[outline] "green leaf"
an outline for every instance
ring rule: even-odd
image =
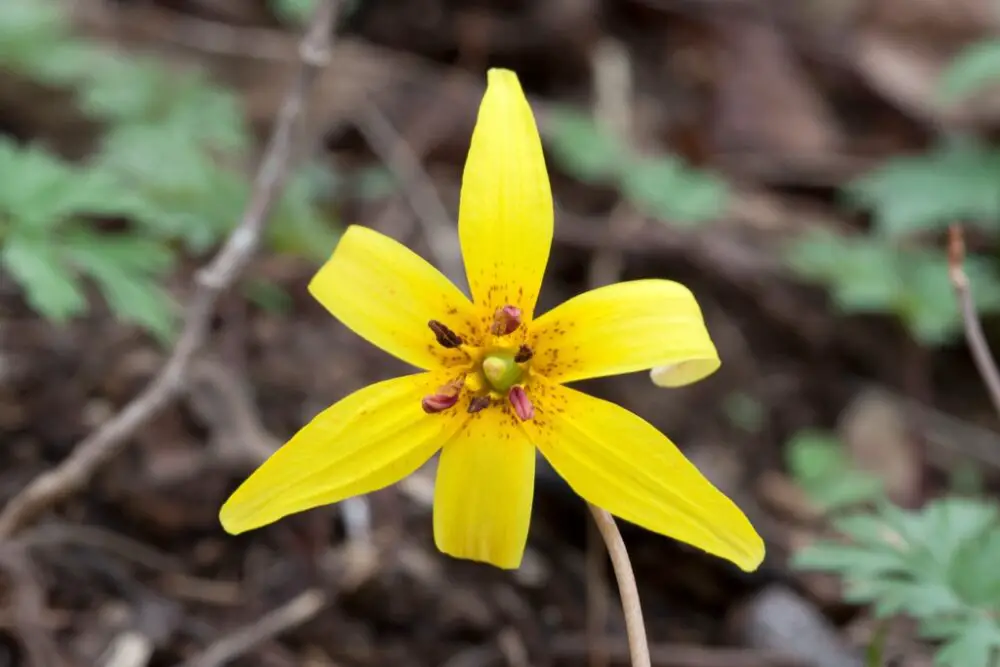
[[[127,237],[114,239],[80,234],[65,239],[64,246],[65,255],[83,272],[94,280],[113,312],[123,320],[137,324],[154,334],[163,342],[169,341],[175,332],[177,321],[176,307],[169,295],[157,284],[157,276],[171,264],[170,254],[158,245],[147,240]]]
[[[1000,575],[997,571],[997,564],[1000,560],[1000,526],[990,525],[981,535],[963,540],[952,555],[947,570],[947,580],[956,593],[971,605],[997,609],[1000,608]]]
[[[31,307],[48,319],[61,324],[86,309],[87,301],[70,266],[66,264],[55,247],[46,240],[21,234],[14,234],[5,240],[2,250],[3,265],[11,275],[24,288],[26,298]]]
[[[133,193],[112,174],[97,167],[69,164],[37,146],[17,147],[0,139],[0,168],[5,177],[0,180],[0,213],[11,220],[14,226],[27,229],[50,230],[72,218],[89,215],[128,216],[134,209],[136,199]]]
[[[900,540],[896,538],[896,531],[885,519],[882,515],[865,512],[837,518],[833,523],[835,528],[854,542],[865,547],[876,549],[882,549],[888,546],[898,546]]]
[[[939,92],[941,99],[949,103],[954,103],[969,95],[979,91],[988,85],[997,82],[1000,77],[1000,39],[987,39],[966,47],[949,65],[940,79]]]
[[[33,72],[36,59],[44,54],[45,50],[55,46],[68,37],[69,23],[65,9],[60,7],[58,3],[39,0],[3,0],[0,4],[0,65],[24,73]]]
[[[855,470],[847,470],[840,478],[829,478],[815,484],[807,491],[813,501],[828,512],[836,512],[881,499],[884,493],[884,484],[878,477]]]
[[[979,617],[966,625],[961,633],[954,639],[946,643],[938,652],[935,657],[935,664],[939,667],[996,667],[997,651],[1000,646],[1000,631],[995,622],[987,618]]]
[[[787,465],[794,478],[805,485],[817,480],[841,475],[848,468],[848,461],[843,446],[834,435],[820,431],[804,430],[796,433],[786,446],[785,452]]]
[[[894,158],[850,184],[846,190],[847,197],[860,207],[872,210],[878,230],[889,235],[899,235],[925,230],[940,230],[958,218],[994,231],[1000,228],[1000,190],[995,186],[1000,174],[1000,152],[970,141],[945,144],[925,154]]]
[[[270,6],[279,19],[284,22],[297,26],[305,24],[312,15],[317,5],[317,0],[270,0]]]
[[[844,545],[823,542],[808,547],[795,554],[792,560],[794,568],[802,570],[825,571],[842,573],[857,577],[884,576],[906,570],[906,561],[902,554],[894,550],[876,550],[866,547]]]
[[[939,582],[913,581],[898,581],[894,586],[888,587],[876,601],[876,606],[879,616],[885,617],[905,613],[918,618],[931,617],[962,612],[966,606],[946,584]]]
[[[170,103],[165,109],[159,122],[160,126],[169,125],[176,134],[209,148],[239,156],[250,146],[251,139],[241,100],[234,92],[221,87],[208,80],[200,71],[184,72],[172,86]]]
[[[728,189],[724,181],[709,173],[686,168],[678,159],[670,157],[655,158],[628,165],[621,178],[621,186],[623,195],[648,214],[670,222],[682,224],[697,224],[717,219],[724,212],[728,199]]]
[[[81,108],[85,113],[99,119],[114,121],[137,120],[151,115],[164,100],[164,90],[169,87],[169,78],[163,66],[151,58],[134,58],[108,57],[97,71],[92,72],[88,84],[79,88],[78,97]]]
[[[8,140],[0,139],[0,167],[4,176],[0,181],[0,211],[12,220],[15,226],[30,228],[49,228],[59,223],[68,215],[76,213],[75,201],[81,194],[73,167],[46,151],[36,146],[19,147]]]
[[[97,45],[67,37],[60,37],[55,42],[37,41],[25,46],[21,52],[23,62],[12,67],[27,76],[40,83],[52,86],[72,86],[88,79],[95,70],[103,65],[107,56]],[[0,33],[0,40],[4,39]]]
[[[570,175],[586,183],[606,182],[620,174],[626,165],[628,152],[624,144],[601,126],[587,114],[568,107],[559,107],[552,110],[549,120],[544,129],[552,155]]]
[[[806,234],[789,245],[786,254],[786,260],[793,271],[803,277],[822,284],[829,288],[836,304],[846,312],[894,312],[903,288],[903,282],[899,273],[897,253],[893,248],[868,239],[842,238],[831,233],[820,231]]]
[[[799,432],[790,440],[785,449],[786,461],[790,472],[813,502],[829,512],[837,511],[881,498],[883,485],[877,477],[853,469],[842,445],[834,435],[823,432],[806,430]]]
[[[203,252],[216,243],[238,220],[250,189],[248,180],[244,175],[213,163],[207,154],[187,137],[152,125],[135,125],[122,128],[108,136],[99,158],[103,167],[123,179],[137,199],[133,214],[134,220],[158,236],[181,239],[195,253]]]

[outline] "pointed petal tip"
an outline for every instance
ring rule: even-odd
[[[732,562],[743,571],[748,573],[756,571],[763,562],[766,552],[766,548],[764,543],[760,536],[755,533],[756,539],[752,544],[747,544],[740,555],[732,559]]]
[[[219,517],[219,521],[224,531],[230,535],[238,535],[250,529],[240,519],[240,518],[228,501],[220,508]]]
[[[487,81],[488,85],[501,84],[520,86],[519,80],[517,74],[512,70],[504,68],[490,68],[487,72]]]

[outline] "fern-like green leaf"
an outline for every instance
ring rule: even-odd
[[[171,265],[171,256],[163,247],[146,239],[125,237],[109,239],[89,234],[76,234],[64,240],[63,251],[70,262],[95,282],[113,312],[123,320],[137,324],[149,331],[165,342],[173,336],[177,322],[176,305],[158,283],[159,276]]]
[[[4,268],[22,287],[27,301],[32,308],[53,322],[61,324],[84,311],[87,305],[86,297],[71,267],[67,266],[57,249],[47,239],[14,233],[6,239],[0,252]]]

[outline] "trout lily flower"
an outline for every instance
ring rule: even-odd
[[[511,569],[520,565],[530,526],[537,449],[580,497],[622,519],[695,546],[751,572],[763,561],[764,543],[736,505],[709,482],[664,435],[641,418],[616,405],[562,385],[578,380],[655,369],[657,385],[682,386],[709,376],[721,363],[693,294],[679,283],[653,279],[624,282],[586,292],[537,317],[535,307],[553,236],[553,203],[540,139],[531,110],[514,72],[492,69],[480,108],[463,176],[458,229],[472,300],[427,262],[397,241],[360,225],[348,227],[331,257],[310,282],[309,292],[349,329],[423,372],[379,382],[355,392],[317,415],[241,484],[220,510],[221,525],[233,534],[263,526],[288,515],[387,487],[414,472],[440,450],[433,503],[433,529],[436,546],[446,554]]]

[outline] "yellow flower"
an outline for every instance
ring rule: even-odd
[[[692,292],[679,284],[661,279],[626,282],[589,291],[536,318],[534,311],[553,236],[553,204],[538,130],[515,73],[493,68],[479,114],[464,172],[459,211],[459,235],[472,297],[471,301],[436,269],[400,243],[365,227],[349,226],[331,257],[310,283],[309,290],[337,319],[378,347],[425,371],[367,386],[323,411],[266,461],[233,494],[221,509],[220,519],[227,532],[238,533],[268,524],[288,515],[383,488],[407,476],[441,450],[435,489],[433,523],[436,546],[446,554],[513,569],[520,565],[527,537],[533,496],[536,448],[581,497],[621,518],[729,560],[745,570],[755,570],[763,558],[764,544],[743,513],[693,466],[669,440],[648,423],[624,409],[566,387],[562,383],[656,368],[658,385],[679,386],[703,379],[721,365]]]

